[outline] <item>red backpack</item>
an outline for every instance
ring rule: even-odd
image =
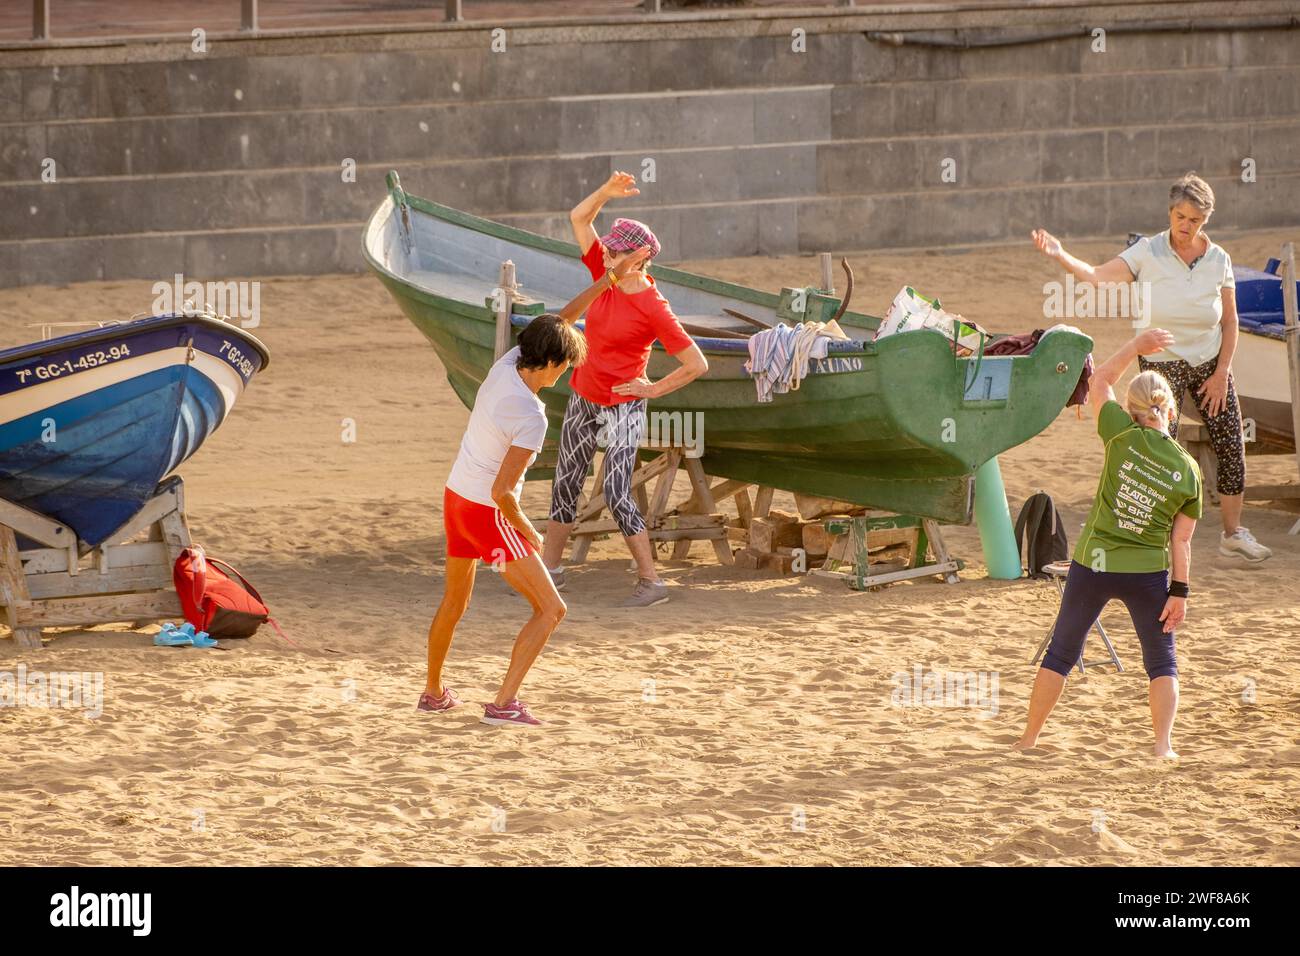
[[[279,631],[256,589],[234,568],[224,562],[206,556],[203,547],[195,545],[182,551],[174,566],[174,582],[186,620],[198,630],[205,631],[213,638],[250,638],[263,623],[269,622]]]

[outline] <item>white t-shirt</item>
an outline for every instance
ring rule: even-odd
[[[1222,340],[1222,288],[1236,288],[1231,261],[1225,250],[1206,237],[1207,250],[1191,269],[1170,246],[1168,229],[1153,237],[1144,237],[1120,253],[1139,283],[1150,283],[1149,314],[1151,328],[1163,328],[1174,335],[1174,344],[1167,349],[1147,357],[1149,361],[1163,362],[1181,359],[1196,367],[1218,356]]]
[[[522,380],[515,366],[521,351],[515,346],[493,365],[477,393],[466,431],[457,457],[447,481],[447,487],[456,494],[471,501],[493,507],[492,488],[505,456],[512,445],[532,450],[530,465],[542,447],[548,425],[544,405]],[[522,476],[514,489],[517,496],[522,491]]]

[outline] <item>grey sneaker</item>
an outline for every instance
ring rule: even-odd
[[[651,581],[640,577],[631,595],[621,603],[623,607],[650,607],[669,601],[668,589],[663,581]]]
[[[567,586],[566,569],[562,567],[556,570],[547,568],[549,575],[556,590],[561,592],[565,590]]]

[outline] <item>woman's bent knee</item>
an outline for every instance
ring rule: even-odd
[[[558,598],[554,601],[546,600],[537,611],[538,615],[549,623],[552,628],[557,627],[567,614],[567,606],[562,599]]]

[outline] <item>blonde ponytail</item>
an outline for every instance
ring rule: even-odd
[[[1155,370],[1148,370],[1138,375],[1129,383],[1125,405],[1127,411],[1134,419],[1143,424],[1153,421],[1160,423],[1159,415],[1163,411],[1165,430],[1174,415],[1176,407],[1172,390],[1164,376]]]

